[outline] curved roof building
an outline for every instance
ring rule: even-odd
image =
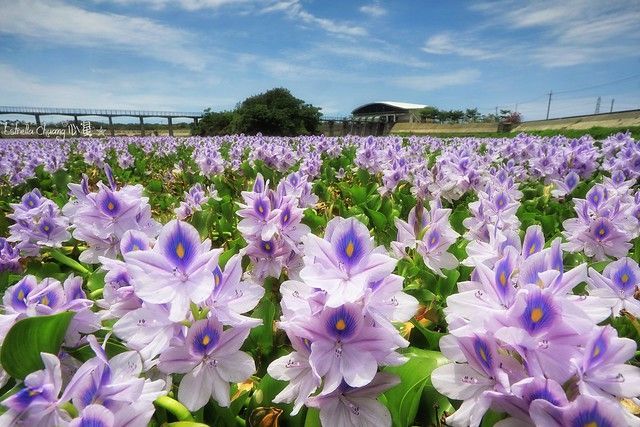
[[[375,121],[398,122],[407,122],[420,121],[417,112],[428,105],[401,102],[387,101],[379,101],[361,105],[353,110],[352,114],[356,120]]]

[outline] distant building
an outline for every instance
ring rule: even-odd
[[[428,106],[426,105],[400,102],[386,101],[365,104],[354,109],[352,113],[355,121],[367,121],[382,123],[409,122],[420,122],[418,111]]]

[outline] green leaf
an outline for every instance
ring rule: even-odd
[[[304,427],[322,427],[320,420],[319,413],[318,409],[310,408],[307,411]]]
[[[7,373],[17,379],[24,379],[27,375],[44,367],[40,353],[43,352],[57,355],[67,330],[69,324],[75,313],[71,312],[63,312],[55,315],[24,318],[13,325],[7,334],[0,351],[0,362]]]
[[[157,193],[161,193],[163,188],[163,186],[162,181],[161,181],[157,179],[153,179],[149,181],[147,185],[147,189],[151,192]]]
[[[273,337],[274,333],[273,328],[273,324],[275,316],[276,308],[273,302],[268,297],[266,293],[252,314],[252,317],[257,318],[261,318],[263,322],[260,326],[253,328],[250,333],[248,341],[252,343],[255,350],[264,356],[268,356],[273,349]]]
[[[400,384],[384,393],[387,400],[387,404],[392,416],[393,427],[407,427],[412,425],[418,411],[422,393],[426,385],[431,385],[431,374],[435,368],[449,362],[440,352],[424,350],[412,347],[410,347],[402,354],[410,359],[405,364],[397,367],[387,367],[383,371],[394,374],[400,377]],[[428,425],[435,424],[434,420],[426,420]]]
[[[376,228],[382,230],[386,227],[387,223],[387,221],[385,215],[380,212],[371,209],[367,209],[367,212],[369,217],[372,221],[375,227]]]
[[[247,414],[251,415],[253,411],[261,407],[271,407],[280,409],[283,411],[279,418],[285,422],[283,424],[290,427],[302,427],[305,422],[305,413],[304,409],[294,416],[290,415],[293,408],[293,404],[273,403],[273,399],[284,389],[287,383],[283,381],[276,380],[266,373],[256,387],[247,409]]]
[[[356,186],[358,187],[352,187],[350,190],[350,194],[352,199],[354,203],[354,205],[362,205],[366,203],[368,195],[367,193],[367,189],[364,187]]]

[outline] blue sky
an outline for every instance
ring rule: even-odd
[[[325,115],[344,115],[362,103],[385,100],[421,103],[448,109],[478,107],[484,114],[493,111],[496,105],[521,111],[527,120],[544,117],[547,91],[567,91],[553,96],[551,116],[592,113],[598,96],[602,97],[601,111],[607,111],[613,97],[616,109],[640,108],[640,0],[616,1],[562,0],[529,2],[510,0],[461,2],[457,1],[295,0],[50,0],[0,0],[0,104],[9,105],[144,109],[190,111],[230,109],[246,97],[277,86],[287,87],[298,97],[323,108]]]

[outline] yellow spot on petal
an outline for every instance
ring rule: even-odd
[[[283,219],[283,222],[286,223],[288,222],[289,216],[290,215],[286,214],[285,215]]]
[[[539,322],[542,318],[544,314],[543,310],[540,308],[537,308],[533,309],[530,316],[531,320],[535,323]]]
[[[262,205],[260,205],[258,206],[258,210],[260,213],[264,213],[264,209]]]
[[[28,203],[28,204],[31,208],[34,204],[33,200],[29,200]]]
[[[342,331],[347,327],[346,323],[343,319],[339,319],[336,323],[335,326],[337,330]]]
[[[185,255],[185,249],[182,243],[181,242],[177,244],[175,251],[177,256],[181,259],[183,259]]]
[[[500,275],[499,280],[500,278],[500,283],[503,287],[504,286],[507,284],[507,277],[504,273],[504,270]]]
[[[30,397],[32,397],[39,394],[40,393],[36,390],[29,390],[28,394],[29,394]]]
[[[49,301],[50,302],[47,296],[46,295],[41,298],[40,303],[44,305],[49,305]]]
[[[592,422],[585,423],[584,426],[585,427],[599,427],[598,423],[595,421],[590,421]]]
[[[345,250],[345,252],[348,257],[352,257],[354,252],[355,248],[353,241],[349,241]]]
[[[18,293],[18,299],[20,300],[24,300],[25,296],[23,289],[22,291],[21,289]]]
[[[605,230],[604,228],[600,228],[598,232],[598,233],[600,236],[604,235],[606,231]]]
[[[622,283],[627,283],[629,279],[629,276],[627,274],[623,274],[621,278]]]
[[[134,244],[132,248],[133,251],[139,250],[141,248],[136,244]]]
[[[436,236],[433,236],[431,239],[430,243],[432,244],[432,245],[436,243],[437,239],[436,240]]]
[[[51,228],[47,225],[46,224],[43,228],[45,232],[48,232],[50,229]]]
[[[269,243],[265,243],[264,245],[264,249],[267,251],[270,251],[271,249],[271,245]]]
[[[534,242],[530,248],[529,253],[530,255],[534,253],[536,250],[536,245]]]
[[[596,357],[600,354],[601,350],[599,345],[596,345],[594,348],[593,352],[592,357]]]
[[[220,280],[221,280],[219,275],[218,274],[214,274],[214,280],[215,286],[218,286],[220,284]]]
[[[487,362],[488,361],[487,356],[485,351],[481,346],[479,349],[480,357],[481,357],[483,361]]]
[[[107,206],[107,207],[110,211],[114,210],[115,207],[113,202],[109,202]]]
[[[202,339],[202,344],[205,346],[209,344],[211,340],[211,338],[207,335],[205,335]]]

